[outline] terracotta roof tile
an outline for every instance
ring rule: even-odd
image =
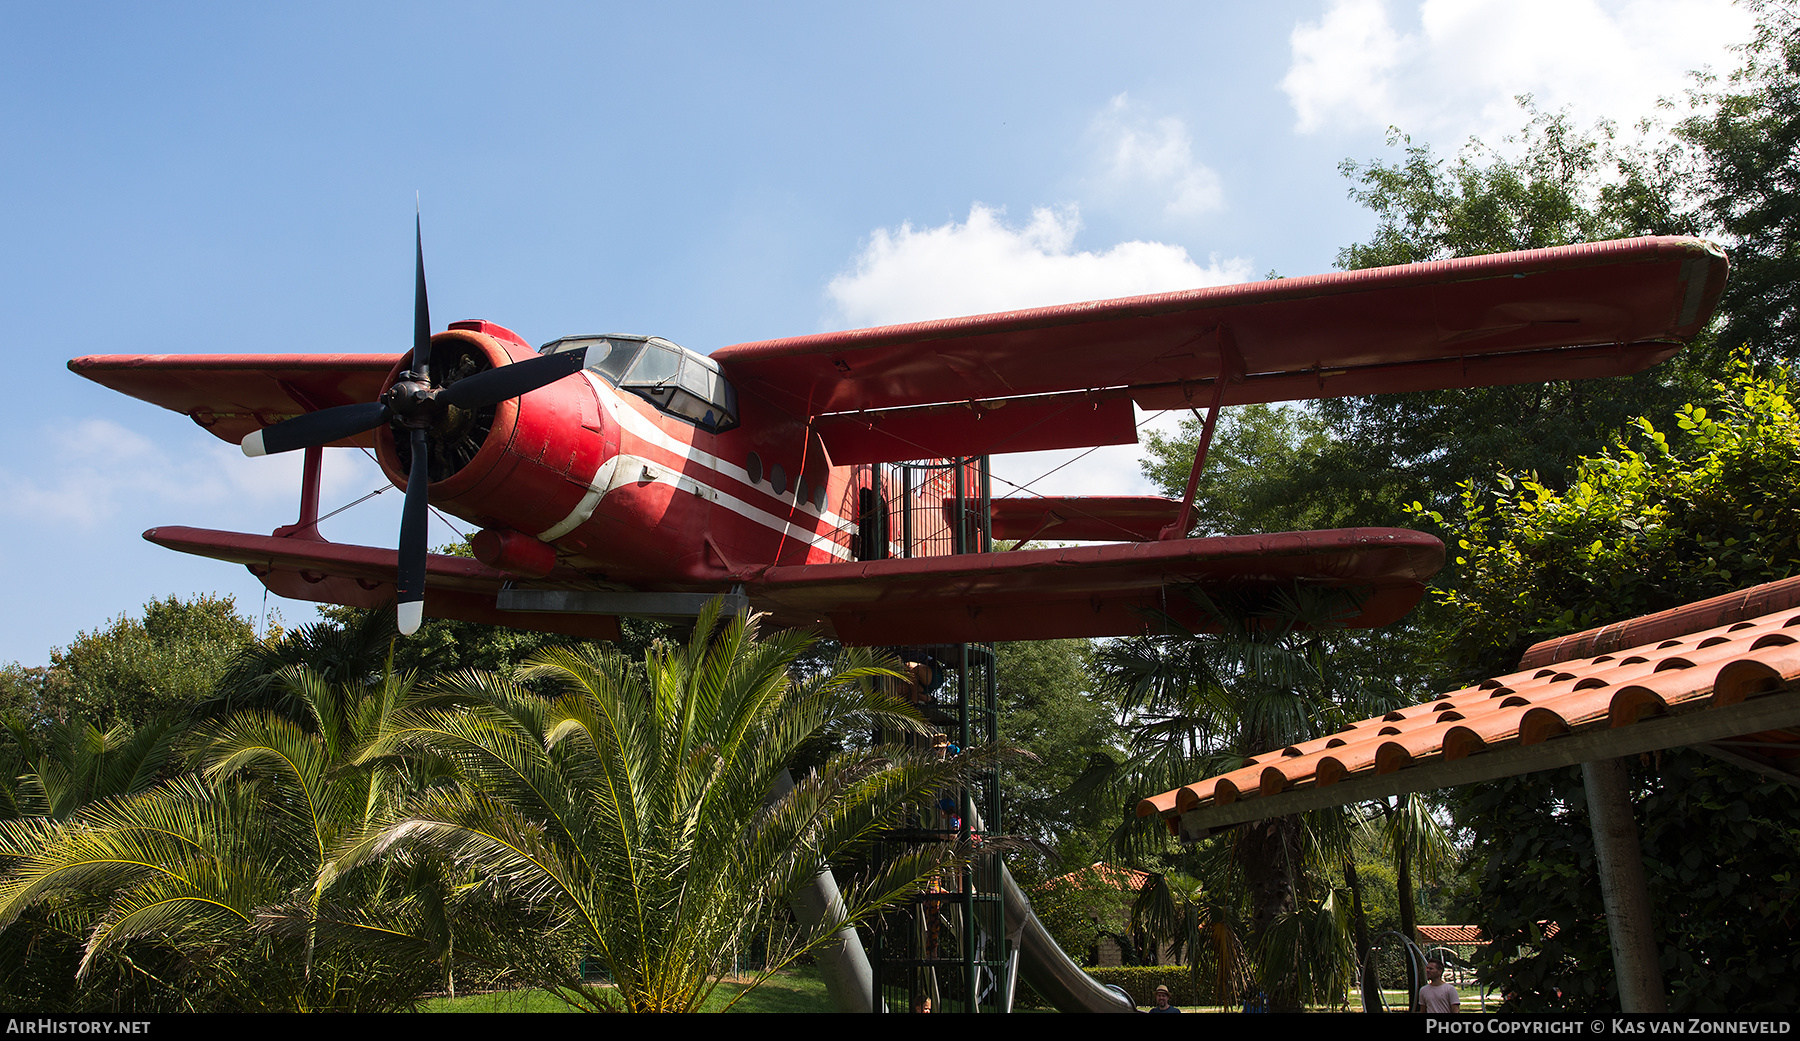
[[[1125,891],[1136,892],[1141,891],[1149,876],[1146,872],[1118,866],[1103,862],[1097,862],[1089,866],[1048,880],[1043,885],[1078,884],[1096,878],[1106,885]]]
[[[1201,811],[1219,824],[1183,820],[1185,832],[1298,810],[1272,805],[1265,812],[1248,804],[1281,795],[1283,803],[1307,802],[1300,809],[1375,796],[1346,791],[1344,799],[1327,799],[1318,789],[1463,761],[1480,767],[1436,783],[1422,773],[1393,790],[1413,791],[1535,769],[1606,755],[1629,754],[1647,740],[1654,747],[1700,742],[1737,743],[1789,771],[1800,765],[1800,581],[1800,578],[1740,593],[1533,647],[1527,667],[1349,727],[1337,734],[1253,756],[1242,768],[1142,800],[1137,814],[1172,818]],[[1478,758],[1503,750],[1550,746],[1575,734],[1585,739],[1542,755],[1515,754],[1521,769],[1506,771],[1498,759],[1476,764]],[[1544,648],[1604,652],[1562,662],[1548,658]],[[1792,600],[1775,611],[1749,619],[1734,611],[1766,606],[1773,600]],[[1774,696],[1758,711],[1719,715],[1727,707]],[[1675,622],[1704,618],[1716,624],[1696,632],[1676,632]],[[1617,647],[1617,633],[1649,634],[1649,641],[1629,648]],[[1698,727],[1648,727],[1648,721],[1675,716]],[[1739,719],[1755,733],[1712,733]],[[1240,803],[1229,815],[1211,812]]]
[[[1446,945],[1455,944],[1477,944],[1486,942],[1483,938],[1479,927],[1474,925],[1421,925],[1416,927],[1417,932],[1429,943]]]

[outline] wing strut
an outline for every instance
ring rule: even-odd
[[[1175,522],[1159,531],[1159,540],[1185,539],[1190,526],[1192,507],[1198,481],[1213,434],[1227,383],[1240,379],[1245,371],[1244,360],[1228,337],[1227,327],[1222,323],[1215,329],[1220,363],[1220,372],[1214,380],[1212,396],[1180,508]]]
[[[314,445],[304,448],[299,515],[295,524],[274,529],[273,536],[306,539],[316,541],[325,541],[318,530],[320,494],[322,475],[323,446]]]

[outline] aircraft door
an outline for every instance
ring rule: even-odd
[[[856,555],[858,560],[874,560],[887,559],[890,555],[890,527],[889,504],[879,485],[880,475],[875,473],[873,486],[859,487],[857,499],[857,518]]]

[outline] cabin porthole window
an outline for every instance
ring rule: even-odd
[[[771,485],[776,495],[784,495],[787,488],[787,476],[783,467],[779,464],[775,464],[772,468],[770,474]]]
[[[763,478],[762,461],[757,453],[750,452],[746,461],[746,469],[749,481],[753,484],[760,483]]]

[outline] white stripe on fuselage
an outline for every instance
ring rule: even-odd
[[[789,523],[734,496],[698,481],[671,468],[663,462],[634,455],[619,455],[609,491],[623,486],[653,483],[666,485],[679,492],[686,492],[776,531],[785,531],[791,537],[846,561],[853,559],[848,549],[828,537]]]
[[[793,521],[670,468],[664,463],[638,456],[617,455],[600,466],[589,482],[589,489],[569,515],[536,537],[546,542],[561,537],[587,521],[607,492],[624,485],[654,480],[722,506],[754,522],[848,561],[853,558],[846,547]],[[624,431],[687,462],[692,462],[754,488],[747,470],[670,436],[653,420],[634,409],[611,385],[585,369],[581,374],[594,386],[598,400]],[[798,501],[792,505],[838,529],[853,528],[843,517]]]

